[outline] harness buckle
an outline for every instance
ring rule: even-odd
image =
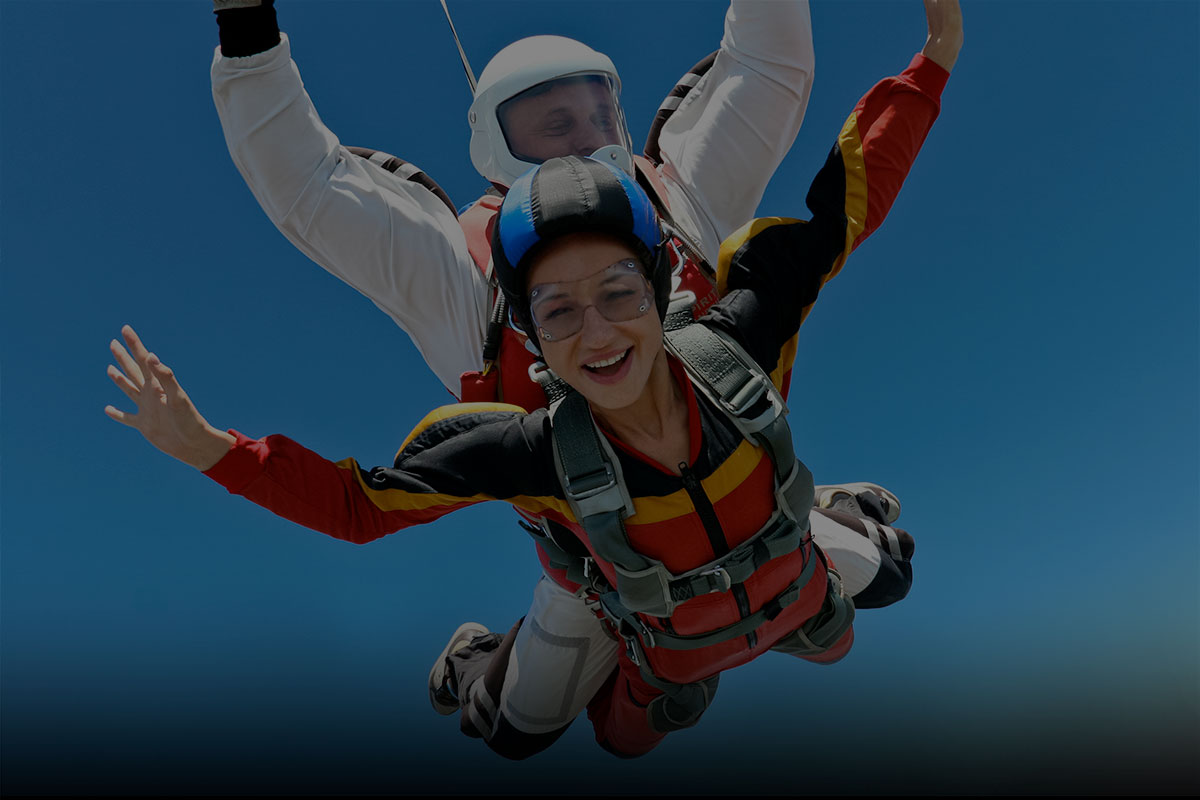
[[[603,468],[572,479],[568,476],[567,485],[563,487],[569,499],[576,501],[585,500],[600,494],[618,485],[610,464],[604,463]]]
[[[759,376],[751,372],[748,376],[748,380],[727,398],[722,398],[723,402],[735,416],[740,417],[762,397],[768,391]]]
[[[628,624],[623,635],[630,647],[636,650],[636,645],[639,641],[646,647],[652,648],[656,646],[654,634],[652,630],[643,620],[633,617],[633,622],[636,626],[632,623]]]
[[[723,584],[723,588],[711,588],[708,593],[719,592],[727,592],[731,590],[732,584],[731,578],[728,572],[722,565],[713,569],[707,570],[698,574],[699,577],[716,576],[720,578]]]
[[[645,646],[652,648],[656,646],[654,635],[649,627],[642,622],[641,628],[642,636]]]
[[[781,415],[774,397],[773,386],[767,377],[751,371],[745,384],[730,394],[720,398],[721,404],[735,417],[740,420],[745,432],[752,434],[767,428],[773,421]],[[746,413],[762,399],[766,399],[766,408],[753,418],[745,417]]]

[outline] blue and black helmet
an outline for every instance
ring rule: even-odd
[[[670,268],[656,211],[650,199],[631,176],[611,165],[588,158],[568,156],[548,160],[516,180],[507,194],[496,219],[491,244],[494,274],[507,298],[515,320],[527,333],[532,331],[526,283],[530,264],[542,245],[556,238],[574,233],[589,232],[608,234],[627,243],[639,257],[654,289],[660,318],[665,316],[671,284]]]

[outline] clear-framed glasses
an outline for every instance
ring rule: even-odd
[[[530,292],[530,311],[539,336],[545,341],[560,341],[578,333],[583,325],[584,314],[589,307],[594,307],[609,322],[625,322],[641,317],[654,306],[653,287],[643,274],[637,261],[631,258],[619,261],[590,276],[576,280],[535,285]]]

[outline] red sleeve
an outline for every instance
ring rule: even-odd
[[[940,98],[950,73],[918,52],[901,75],[880,81],[858,103],[839,137],[848,172],[859,166],[853,161],[860,160],[866,183],[865,212],[856,220],[851,213],[851,225],[860,229],[853,233],[850,251],[855,248],[881,224],[889,211],[940,109]]]
[[[376,503],[361,482],[358,466],[351,458],[337,464],[279,434],[254,441],[235,430],[230,430],[237,440],[233,448],[215,465],[204,473],[232,493],[240,495],[280,516],[304,526],[347,541],[365,544],[409,525],[428,520],[419,518],[403,509],[383,509]]]

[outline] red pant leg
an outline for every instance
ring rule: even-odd
[[[597,742],[609,752],[622,757],[635,757],[647,753],[659,744],[667,734],[656,732],[650,727],[646,706],[662,692],[648,685],[642,680],[637,666],[632,663],[626,654],[621,653],[617,668],[588,705],[588,716],[593,725]]]

